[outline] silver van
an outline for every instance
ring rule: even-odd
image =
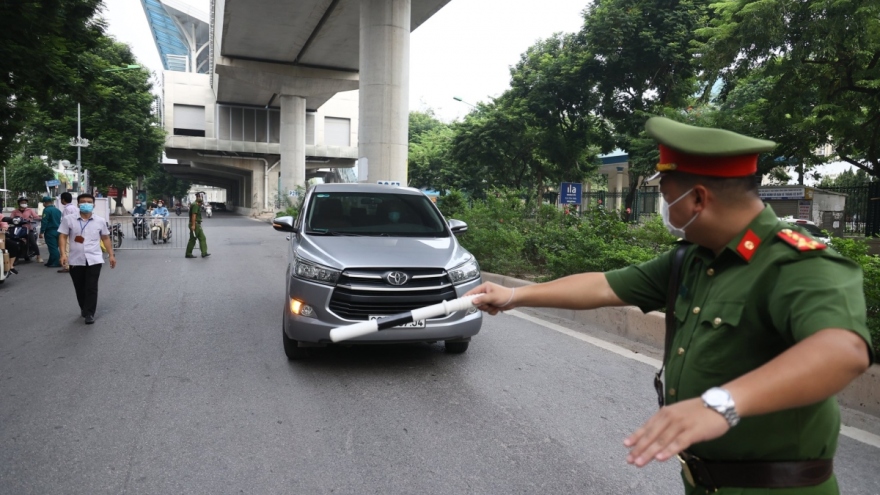
[[[290,232],[283,318],[283,346],[288,359],[299,359],[308,356],[309,348],[330,344],[329,331],[336,327],[396,314],[458,298],[482,282],[479,265],[475,258],[457,242],[456,236],[468,230],[464,222],[445,219],[431,200],[421,191],[411,188],[369,184],[319,184],[309,188],[297,217],[278,217],[272,224],[277,231]],[[353,339],[345,344],[424,342],[444,341],[447,353],[466,352],[470,339],[481,329],[482,313],[473,308],[443,317],[419,321]]]

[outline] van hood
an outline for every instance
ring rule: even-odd
[[[295,254],[300,257],[332,268],[343,269],[354,267],[361,268],[413,267],[426,268],[430,267],[448,269],[459,265],[472,257],[468,251],[461,247],[453,236],[441,238],[395,237],[319,236],[302,236]]]

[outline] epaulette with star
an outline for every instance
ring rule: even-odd
[[[802,252],[827,249],[826,245],[794,230],[785,228],[777,234],[777,236],[798,251]]]

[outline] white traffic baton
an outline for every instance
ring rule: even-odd
[[[334,342],[352,339],[378,331],[421,320],[443,316],[459,311],[468,309],[474,306],[473,299],[485,294],[475,294],[417,309],[407,312],[335,328],[330,331],[330,339]]]

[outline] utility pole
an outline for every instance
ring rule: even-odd
[[[81,148],[89,146],[89,140],[81,137],[81,110],[79,102],[77,105],[77,136],[70,139],[69,144],[71,146],[77,147],[77,158],[76,167],[78,176],[80,180],[80,187],[82,192],[90,193],[88,186],[88,182],[83,173],[81,159]]]

